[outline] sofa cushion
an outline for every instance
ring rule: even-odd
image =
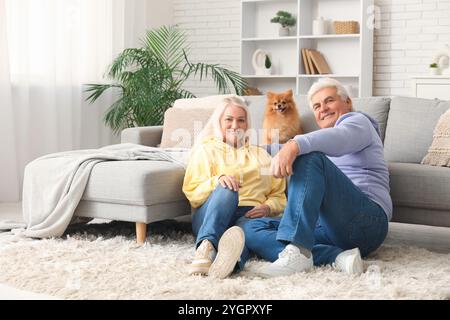
[[[450,108],[441,116],[434,130],[433,135],[433,141],[428,151],[428,153],[422,161],[421,163],[424,164],[439,166],[446,166],[450,167]]]
[[[182,186],[185,170],[177,164],[164,161],[136,160],[138,161],[107,161],[96,164],[92,170],[89,180],[81,200],[122,204],[143,205],[151,205],[183,200],[186,199],[182,191]]]
[[[387,161],[393,162],[420,163],[432,143],[433,131],[441,115],[450,108],[450,101],[446,101],[426,99],[402,97],[394,97],[391,102],[386,131],[386,135],[384,143],[385,157]]]
[[[224,95],[213,95],[205,97],[197,98],[193,98],[177,99],[174,103],[173,108],[188,109],[211,108],[213,109],[221,103],[223,103],[224,99],[231,96],[234,96],[234,94],[226,94]]]
[[[432,166],[410,163],[388,162],[390,178],[391,195],[394,205],[416,207],[443,210],[450,210],[450,168]]]
[[[366,113],[375,119],[379,123],[381,136],[382,141],[384,141],[388,117],[390,106],[391,99],[386,97],[371,97],[369,98],[354,98],[353,101],[354,111],[360,111]]]
[[[184,148],[188,148],[192,147],[195,138],[204,126],[212,114],[214,108],[169,108],[164,115],[164,119],[163,132],[160,147],[165,148],[177,147]]]

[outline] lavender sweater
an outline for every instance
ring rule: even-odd
[[[389,175],[383,152],[383,145],[380,137],[380,133],[378,123],[368,115],[360,112],[350,112],[340,116],[333,128],[326,128],[302,135],[298,135],[293,139],[298,143],[300,150],[300,154],[306,154],[315,151],[323,152],[356,186],[372,200],[382,207],[388,218],[389,221],[392,216],[392,201],[389,192]]]

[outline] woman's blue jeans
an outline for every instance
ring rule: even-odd
[[[224,232],[231,226],[239,224],[239,225],[248,220],[245,216],[245,213],[252,209],[252,206],[244,206],[238,207],[239,200],[237,192],[225,188],[220,185],[219,184],[209,197],[207,201],[195,212],[192,218],[192,227],[194,235],[196,235],[196,247],[198,247],[202,241],[206,239],[210,241],[217,250],[219,241]],[[243,269],[249,255],[248,249],[244,246],[238,266],[239,269]]]
[[[315,265],[331,264],[342,251],[358,247],[363,257],[379,247],[385,239],[388,229],[388,221],[383,209],[377,204],[371,200],[338,168],[322,153],[314,152],[309,154],[298,156],[293,165],[294,174],[290,178],[288,190],[288,203],[282,218],[264,218],[247,220],[242,225],[246,238],[246,245],[248,249],[264,259],[272,262],[278,259],[278,255],[288,243],[299,245],[312,251]]]

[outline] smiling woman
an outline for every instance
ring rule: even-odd
[[[21,183],[23,179],[23,169],[28,162],[44,154],[66,150],[97,147],[119,141],[102,123],[102,115],[112,98],[106,96],[93,107],[89,107],[83,96],[83,83],[101,81],[103,72],[116,53],[136,41],[147,27],[148,1],[130,0],[64,0],[0,0],[1,24],[6,23],[0,30],[7,30],[6,34],[1,34],[0,48],[2,65],[0,69],[2,107],[0,115],[0,124],[9,140],[6,144],[9,151],[3,153],[0,168],[0,201],[16,201],[20,199]]]

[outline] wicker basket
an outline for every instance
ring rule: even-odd
[[[352,34],[359,33],[359,25],[357,21],[334,21],[333,24],[334,30],[336,34]]]

